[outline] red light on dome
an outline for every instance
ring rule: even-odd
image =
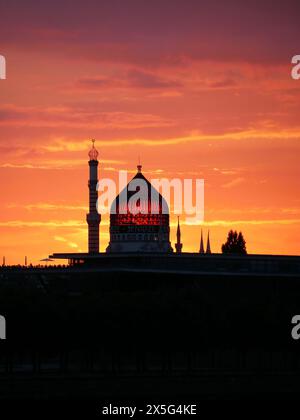
[[[168,225],[169,221],[169,215],[155,214],[145,214],[139,213],[135,215],[129,212],[126,214],[121,214],[111,215],[111,226],[134,225],[153,226],[164,225]]]

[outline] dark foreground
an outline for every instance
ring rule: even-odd
[[[107,400],[114,398],[167,399],[177,398],[201,400],[265,399],[284,400],[300,398],[300,342],[291,338],[291,318],[300,312],[300,276],[256,275],[245,273],[226,274],[192,273],[168,273],[112,270],[104,271],[83,269],[23,270],[1,270],[0,313],[5,316],[7,323],[7,339],[0,342],[0,399],[5,400],[15,399],[32,400],[57,400],[72,399],[76,401],[92,399]]]

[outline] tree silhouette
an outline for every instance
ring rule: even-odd
[[[247,254],[246,246],[246,242],[243,236],[242,232],[237,233],[237,231],[230,230],[225,244],[222,245],[222,253],[225,254]]]

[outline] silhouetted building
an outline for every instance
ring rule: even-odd
[[[137,167],[137,173],[115,199],[112,203],[110,211],[110,240],[105,253],[114,256],[119,253],[121,258],[125,258],[125,254],[136,254],[151,253],[154,262],[155,254],[174,254],[170,239],[170,217],[168,204],[164,198],[151,184],[142,173],[142,167],[139,163]],[[98,192],[97,188],[98,178],[98,153],[92,140],[93,145],[89,153],[89,212],[86,217],[88,225],[88,253],[66,253],[54,254],[50,258],[61,259],[68,259],[71,265],[84,264],[84,263],[97,264],[104,260],[104,253],[99,252],[100,237],[99,228],[102,216],[98,213],[97,206]],[[177,256],[181,259],[188,254],[182,252],[183,244],[181,240],[181,231],[178,217],[175,248]],[[199,254],[211,254],[210,235],[208,231],[206,252],[204,248],[202,229]]]

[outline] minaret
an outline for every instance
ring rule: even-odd
[[[86,218],[88,225],[88,253],[99,253],[99,225],[101,220],[101,216],[97,210],[97,203],[98,193],[97,189],[98,177],[98,152],[95,148],[94,144],[96,140],[92,140],[93,145],[89,153],[89,180],[88,184],[89,190],[89,212]]]
[[[203,238],[202,228],[201,230],[201,235],[200,248],[199,252],[200,254],[204,254],[205,253],[204,249]]]
[[[206,250],[206,254],[211,254],[210,241],[209,232],[208,230],[207,245]]]
[[[177,241],[175,245],[176,251],[176,253],[181,253],[182,251],[181,234],[179,221],[179,217],[178,215],[178,219],[177,234]]]

